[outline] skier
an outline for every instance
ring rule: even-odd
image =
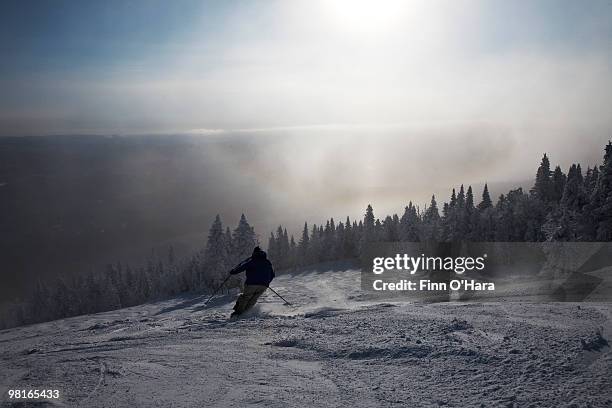
[[[236,267],[230,271],[231,276],[246,270],[246,279],[243,291],[238,298],[234,307],[234,311],[230,317],[234,317],[238,316],[254,306],[258,299],[265,291],[275,276],[271,262],[267,258],[266,253],[257,246],[254,249],[251,258]]]

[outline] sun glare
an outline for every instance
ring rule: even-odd
[[[335,26],[343,30],[367,34],[368,33],[380,33],[391,30],[401,24],[413,2],[398,0],[384,0],[380,1],[366,0],[332,0],[324,3],[327,13]]]

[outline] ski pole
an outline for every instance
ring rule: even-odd
[[[277,296],[282,299],[285,303],[285,304],[289,305],[293,305],[286,300],[279,294],[273,289],[272,288],[268,286],[268,290],[269,289]]]
[[[205,306],[210,301],[225,284],[228,281],[231,276],[232,275],[228,275],[225,279],[213,293],[209,298],[204,304]]]

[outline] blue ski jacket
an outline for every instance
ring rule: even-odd
[[[252,257],[242,263],[229,272],[233,275],[246,271],[246,278],[245,285],[258,285],[269,286],[270,282],[274,279],[275,275],[271,262],[267,259],[267,255],[264,251],[260,250],[258,251],[254,251]]]

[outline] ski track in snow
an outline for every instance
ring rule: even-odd
[[[600,345],[594,350],[585,350],[580,341],[593,341],[596,328],[603,327],[603,337],[612,340],[612,307],[599,303],[558,303],[538,304],[523,302],[475,303],[412,303],[369,299],[360,292],[360,271],[350,270],[280,275],[271,286],[295,306],[287,306],[268,290],[254,310],[237,321],[227,321],[235,296],[221,296],[203,308],[205,297],[182,297],[136,307],[0,331],[0,400],[8,405],[7,388],[52,388],[61,390],[61,400],[42,402],[39,406],[113,407],[117,406],[228,407],[258,406],[272,407],[339,406],[370,407],[433,406],[538,406],[597,407],[612,406],[612,357],[609,346]]]

